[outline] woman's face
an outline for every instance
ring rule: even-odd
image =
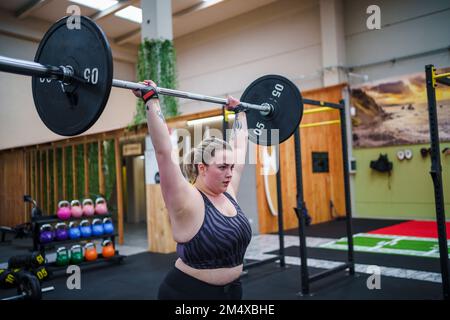
[[[209,165],[199,164],[199,172],[202,178],[204,183],[212,192],[217,194],[225,192],[231,182],[233,171],[234,165],[233,156],[233,152],[228,150],[217,150]]]

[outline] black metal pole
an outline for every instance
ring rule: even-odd
[[[345,103],[342,99],[341,102],[341,108],[339,109],[340,115],[341,129],[342,149],[343,159],[344,181],[345,202],[346,212],[346,229],[347,233],[348,253],[348,257],[349,271],[350,275],[354,275],[355,271],[354,262],[354,251],[352,227],[352,213],[350,188],[349,175],[349,166],[348,151],[346,118]]]
[[[429,123],[430,131],[431,153],[431,169],[430,174],[433,182],[435,199],[436,217],[438,232],[438,236],[440,256],[440,262],[442,278],[443,296],[445,300],[450,300],[450,285],[448,263],[448,251],[446,227],[443,189],[442,182],[442,170],[440,156],[440,151],[437,114],[436,105],[436,98],[433,78],[434,70],[434,65],[428,65],[425,67],[426,75],[426,80],[428,104]]]
[[[302,174],[302,160],[301,155],[300,130],[301,129],[297,128],[294,134],[295,144],[295,153],[296,173],[297,195],[297,206],[294,210],[298,218],[299,223],[298,228],[300,245],[301,275],[301,290],[302,294],[309,294],[309,275],[307,263],[307,249],[306,245],[305,224],[305,218],[303,213],[304,207],[304,202]]]
[[[225,106],[222,106],[222,138],[225,142],[226,140],[226,129],[228,129],[228,122],[226,116]]]
[[[278,215],[278,226],[279,244],[280,266],[285,268],[285,258],[284,235],[283,214],[282,199],[281,176],[281,164],[279,150],[280,152],[280,146],[278,146],[276,156],[277,154],[278,168],[276,176],[277,192]]]

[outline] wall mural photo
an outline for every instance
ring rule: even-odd
[[[352,118],[353,132],[353,144],[355,148],[374,147],[411,144],[429,143],[428,107],[424,72],[405,76],[387,79],[351,88],[351,103],[356,112]],[[450,140],[450,87],[438,84],[436,90],[437,110],[439,125],[439,137],[442,142]],[[450,72],[450,68],[436,70],[438,74]]]

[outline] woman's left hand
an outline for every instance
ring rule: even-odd
[[[226,109],[230,111],[234,111],[234,110],[238,105],[239,107],[240,102],[239,100],[231,96],[227,96],[227,104],[225,105]]]

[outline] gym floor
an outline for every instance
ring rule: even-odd
[[[304,296],[298,294],[300,290],[300,275],[298,238],[294,229],[286,232],[285,242],[286,267],[282,268],[278,263],[271,263],[252,268],[242,278],[245,300],[403,300],[407,299],[430,300],[442,300],[439,259],[435,258],[397,255],[371,252],[355,252],[356,276],[350,276],[344,271],[325,278],[311,284],[311,294]],[[43,294],[44,300],[144,300],[156,298],[159,285],[168,270],[173,265],[177,254],[158,254],[145,252],[145,232],[142,228],[131,226],[134,230],[130,234],[130,241],[139,245],[135,247],[128,245],[118,249],[127,256],[121,264],[101,265],[81,269],[81,290],[68,290],[66,284],[66,275],[59,276],[45,282],[42,287],[55,286],[54,291]],[[310,276],[346,260],[346,251],[321,248],[318,244],[345,236],[345,221],[334,221],[307,227],[308,261]],[[247,262],[269,257],[278,251],[278,235],[262,235],[253,237],[252,242],[246,255]],[[361,233],[396,224],[403,221],[391,220],[353,219],[353,233]],[[0,264],[6,262],[8,257],[14,254],[23,254],[27,247],[27,240],[14,240],[11,244],[1,244]],[[370,275],[365,271],[368,265],[381,267],[380,289],[368,289],[367,282]],[[14,290],[0,290],[1,297],[14,294]]]

